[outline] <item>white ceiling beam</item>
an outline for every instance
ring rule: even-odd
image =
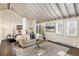
[[[43,3],[41,5],[40,3],[40,8],[41,6],[42,10],[44,10],[44,11],[49,18],[49,20],[50,22],[53,18],[50,14],[48,10],[46,8]]]
[[[55,3],[50,3],[50,4],[54,10],[56,14],[57,14],[59,18],[63,18],[63,16]]]
[[[44,4],[46,8],[50,14],[53,18],[53,20],[57,19],[57,17],[55,13],[51,7],[49,3],[45,4]]]
[[[76,16],[75,8],[74,7],[73,3],[67,3],[65,4],[67,8],[70,15],[71,16]]]
[[[79,3],[75,3],[76,14],[79,15]]]
[[[45,13],[44,11],[43,13],[43,11],[38,4],[34,4],[35,7],[39,10],[41,14],[46,20],[47,22],[49,19]]]
[[[48,3],[44,4],[43,4],[48,13],[49,15],[50,13],[50,17],[53,17],[50,19],[56,19],[54,17],[49,10],[50,9],[46,7],[48,7],[47,4]]]
[[[60,9],[64,17],[69,17],[69,15],[65,7],[64,3],[58,3],[59,6],[58,6]]]
[[[35,14],[31,8],[27,6],[29,4],[22,4],[22,7],[24,7],[24,15],[28,16],[28,18],[33,19],[37,18],[36,17]]]
[[[38,15],[39,13],[40,17],[44,18],[43,17],[42,15],[33,4],[30,4],[30,6],[37,14]],[[44,21],[43,19],[42,21]]]
[[[11,9],[19,15],[23,17],[23,15],[19,13],[22,11],[18,9],[20,8],[16,8],[18,7],[17,4],[12,4],[12,5]]]
[[[37,17],[41,15],[38,14],[37,16],[37,12],[28,4],[24,4],[28,7],[25,8],[29,9],[28,8],[30,9],[30,14],[32,12],[33,17],[36,19],[39,18]]]
[[[73,3],[74,9],[76,15],[77,17],[76,5],[77,4]]]

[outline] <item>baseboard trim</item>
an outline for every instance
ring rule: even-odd
[[[53,43],[59,45],[70,48],[77,48],[69,45],[67,45],[62,43],[56,42],[49,40],[48,41],[48,42]]]

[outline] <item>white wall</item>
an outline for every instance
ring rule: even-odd
[[[10,33],[14,32],[13,31],[13,25],[20,24],[22,24],[22,17],[15,13],[14,11],[10,10],[2,10],[1,12],[0,10],[1,23],[0,22],[1,27],[0,25],[1,29],[0,30],[1,34],[0,37],[1,39],[5,39],[7,34]]]
[[[0,39],[5,39],[7,34],[10,33],[14,32],[13,31],[13,29],[14,25],[21,24],[23,25],[23,17],[20,16],[13,11],[11,10],[1,10],[0,13]],[[27,19],[26,17],[26,26],[29,27],[27,28],[32,27],[34,32],[36,33],[36,20]],[[29,28],[28,31],[30,31]]]
[[[35,19],[33,20],[27,20],[28,29],[27,29],[30,33],[32,30],[35,34],[36,32],[36,20]],[[30,29],[31,27],[32,29],[33,30]]]
[[[0,15],[0,41],[1,39],[1,13]]]
[[[36,33],[36,20],[35,19],[33,20],[25,18],[23,18],[23,34],[26,34],[26,30],[29,32],[33,30],[34,33]],[[32,28],[32,30],[29,29]]]
[[[62,19],[54,21],[50,21],[53,23],[55,23],[59,21],[63,21],[64,23],[64,35],[58,35],[54,32],[45,32],[46,38],[47,39],[53,41],[58,42],[69,45],[74,46],[79,48],[79,17],[74,17],[72,18]],[[67,27],[67,21],[73,21],[74,20],[78,22],[77,27],[78,27],[77,30],[78,30],[77,33],[78,33],[77,37],[73,37],[67,36],[67,29],[66,31]],[[44,24],[48,23],[49,22],[45,22]],[[42,22],[41,24],[43,24]],[[73,26],[73,25],[72,24],[72,26]]]

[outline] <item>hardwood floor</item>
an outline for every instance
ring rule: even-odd
[[[75,56],[79,56],[79,49],[77,48],[70,48],[67,53],[67,54]]]
[[[3,40],[0,46],[0,56],[38,56],[38,54],[42,53],[43,51],[44,53],[40,55],[42,56],[58,56],[58,52],[60,51],[64,51],[68,53],[67,54],[75,56],[79,56],[79,49],[71,47],[71,48],[66,47],[68,46],[63,46],[58,44],[47,42],[46,44],[42,44],[40,46],[44,49],[37,50],[39,49],[35,49],[35,47],[36,45],[26,48],[24,48],[18,47],[18,46],[13,43],[8,42],[7,40]],[[14,44],[14,46],[12,45]],[[14,51],[15,49],[15,53]],[[14,49],[14,50],[13,51],[13,49]],[[39,52],[40,52],[40,53],[39,53]]]
[[[12,49],[12,44],[7,41],[8,40],[3,40],[0,46],[0,56],[14,56]]]

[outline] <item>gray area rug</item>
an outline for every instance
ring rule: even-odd
[[[69,49],[70,48],[65,47],[55,44],[47,42],[47,43],[40,44],[41,49],[40,47],[40,49],[35,49],[36,45],[26,48],[23,48],[25,49],[15,46],[13,49],[16,53],[17,56],[60,56],[57,54],[61,51],[67,52]]]

